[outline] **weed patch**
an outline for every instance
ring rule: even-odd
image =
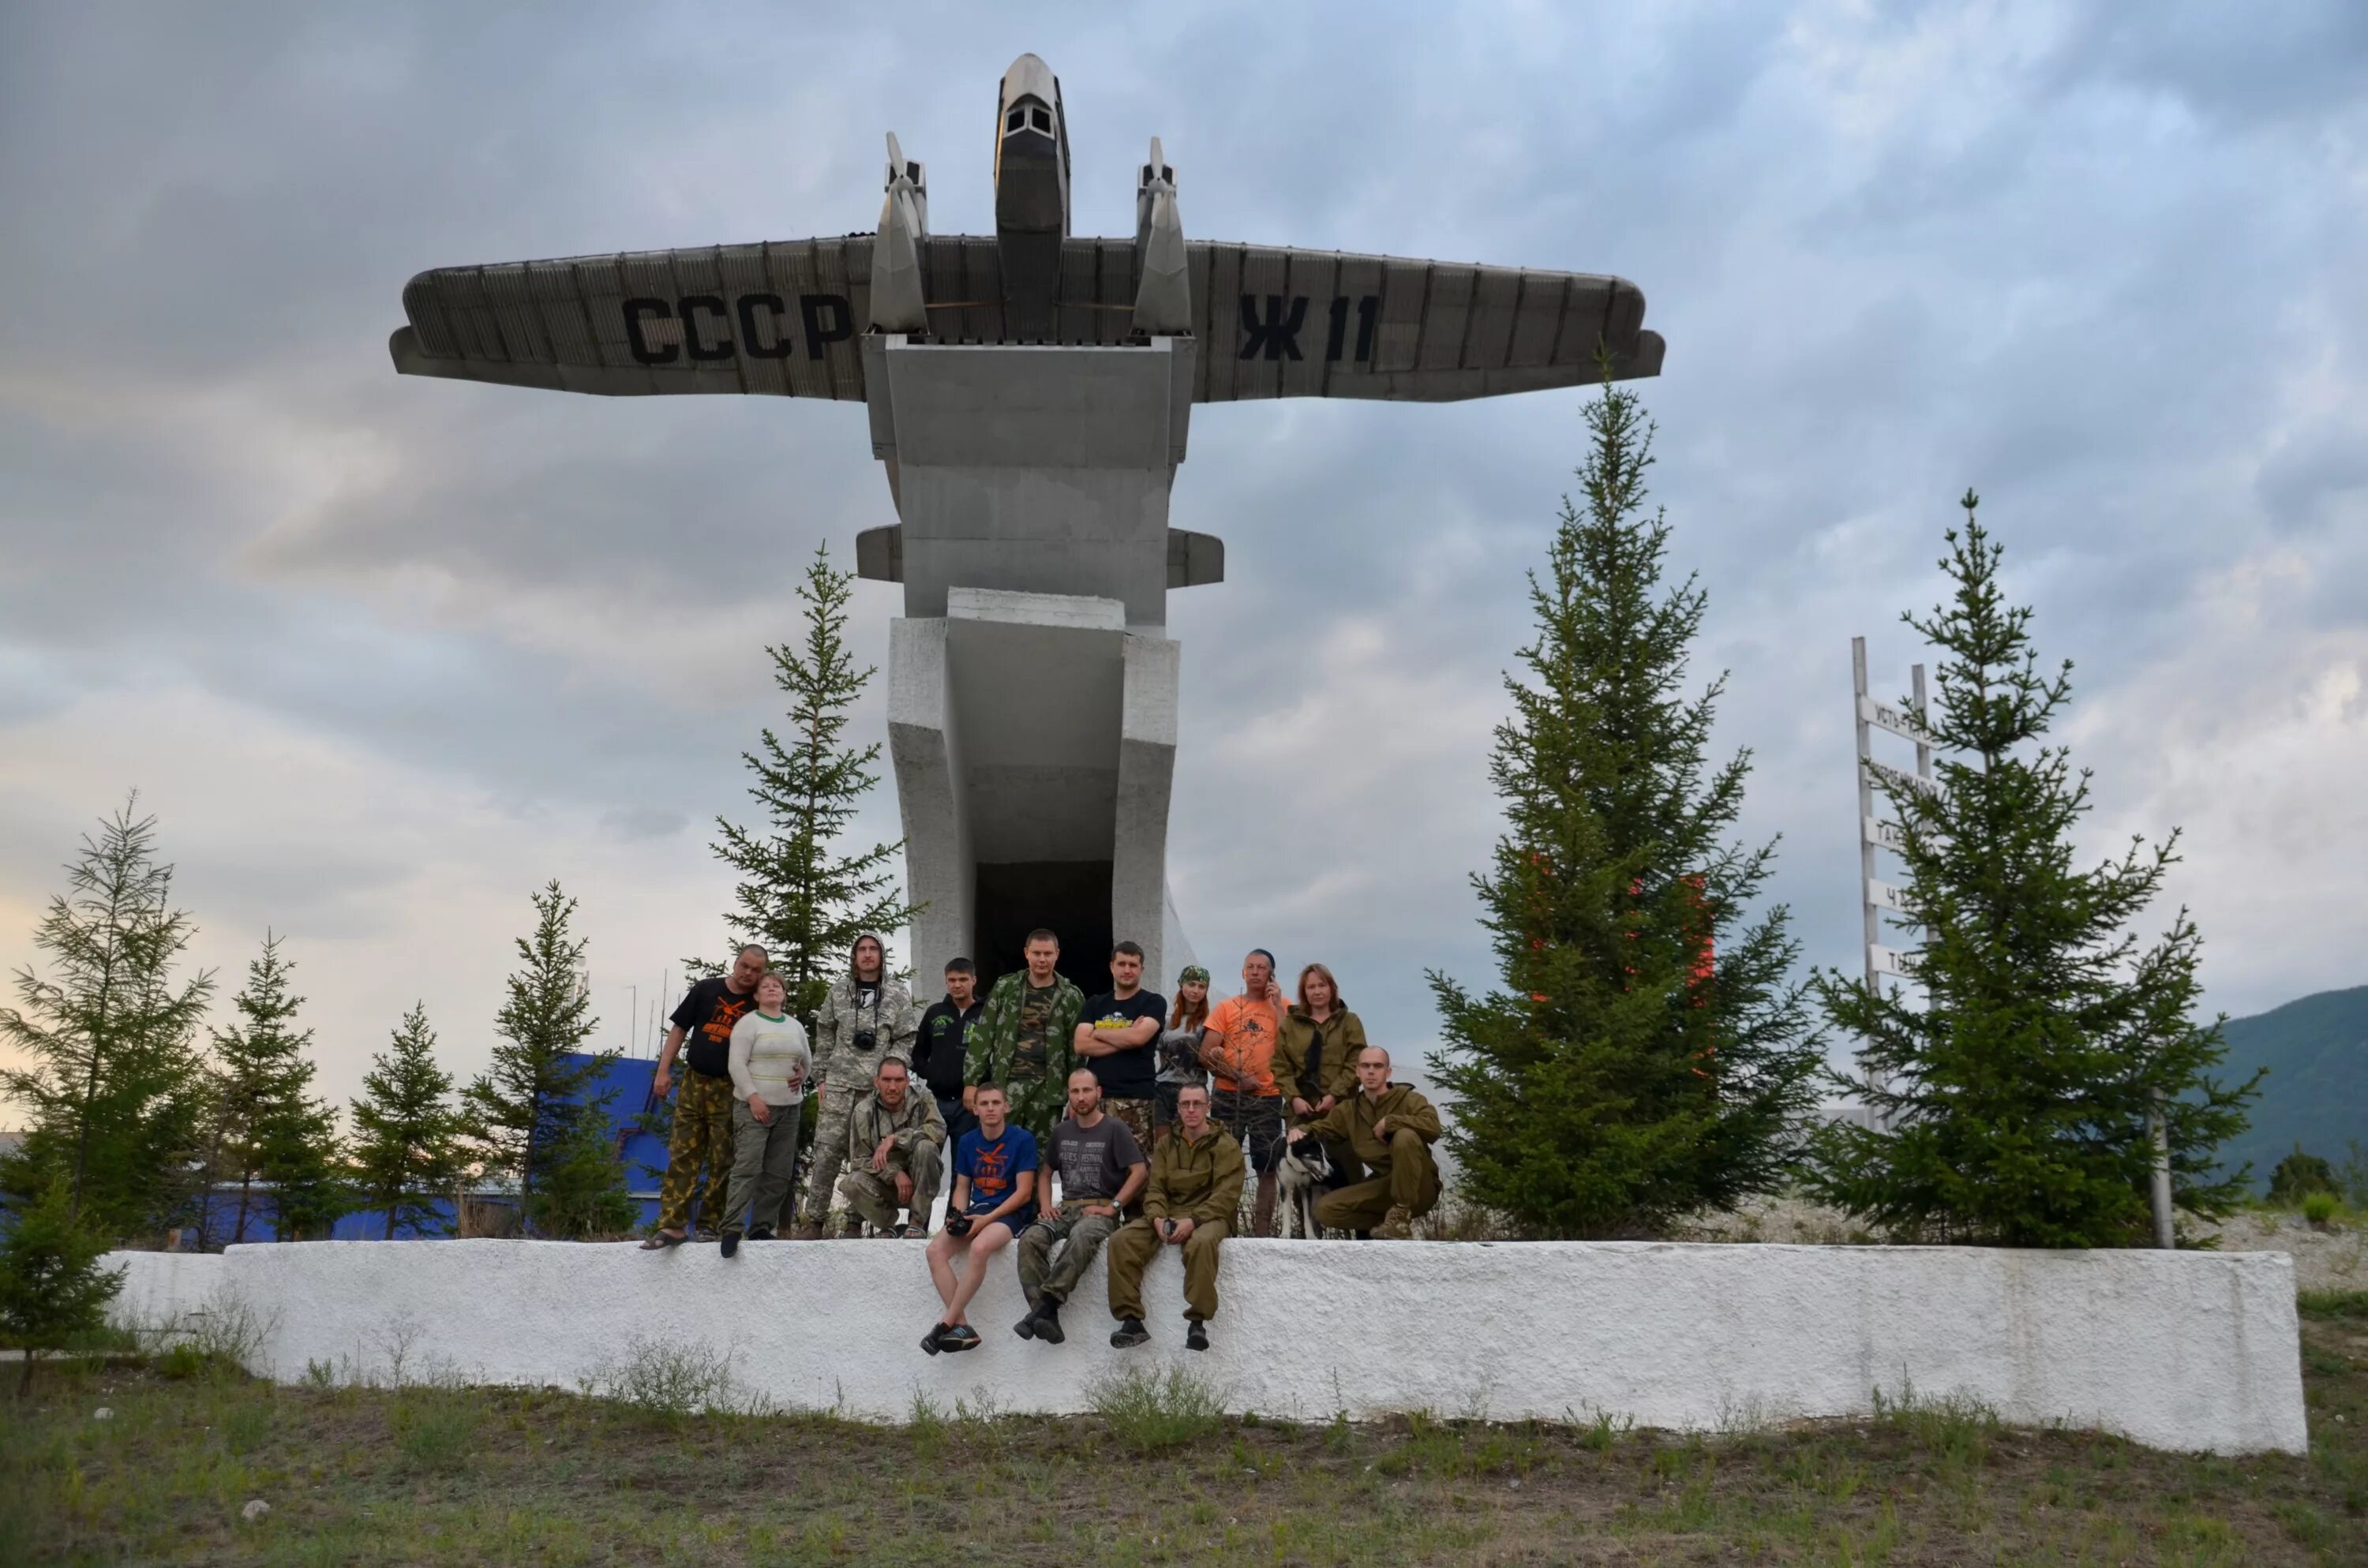
[[[1224,1423],[1223,1401],[1219,1391],[1204,1378],[1180,1364],[1171,1363],[1163,1369],[1132,1368],[1099,1378],[1088,1392],[1092,1405],[1122,1444],[1139,1454],[1157,1453],[1196,1441],[1216,1431]]]

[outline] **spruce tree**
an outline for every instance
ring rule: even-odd
[[[388,1050],[376,1053],[363,1080],[364,1095],[349,1103],[354,1132],[351,1155],[356,1182],[371,1210],[384,1211],[387,1240],[404,1228],[416,1235],[450,1234],[451,1228],[442,1218],[437,1200],[454,1192],[466,1165],[460,1144],[461,1121],[452,1101],[453,1081],[435,1059],[436,1037],[420,1003],[415,1003],[392,1035]]]
[[[515,943],[521,967],[507,979],[507,997],[498,1014],[491,1065],[464,1093],[464,1105],[488,1171],[509,1176],[518,1183],[523,1215],[530,1227],[553,1217],[554,1209],[583,1212],[591,1202],[583,1189],[588,1173],[581,1164],[586,1122],[605,1128],[612,1093],[597,1087],[618,1051],[581,1052],[598,1025],[583,979],[586,942],[570,936],[570,923],[577,906],[555,880],[532,897],[537,915],[535,932]],[[541,1190],[556,1170],[574,1162],[562,1191],[546,1195]],[[605,1179],[621,1193],[624,1180],[621,1165],[611,1153]],[[569,1234],[563,1214],[555,1229]]]
[[[748,791],[763,811],[764,826],[746,830],[719,817],[715,853],[737,873],[737,907],[726,915],[731,951],[748,940],[761,944],[786,982],[791,1014],[810,1020],[860,934],[887,935],[904,927],[915,911],[902,897],[894,872],[902,840],[840,856],[836,847],[877,778],[880,743],[859,748],[843,743],[854,705],[876,671],[855,666],[844,638],[854,574],[834,571],[821,544],[796,590],[804,616],[803,644],[770,647],[776,684],[789,698],[786,736],[768,727],[761,733],[760,753],[743,754],[753,777]]]
[[[343,1210],[340,1160],[333,1108],[308,1093],[317,1067],[307,1056],[313,1031],[294,1026],[304,999],[290,991],[293,964],[281,954],[281,939],[268,932],[260,955],[249,964],[247,982],[232,1004],[240,1020],[233,1028],[213,1032],[215,1146],[220,1182],[237,1187],[225,1241],[243,1242],[268,1196],[278,1240],[325,1232]]]
[[[65,1348],[74,1337],[103,1326],[107,1306],[123,1288],[123,1269],[106,1267],[101,1261],[108,1243],[76,1217],[68,1180],[58,1175],[0,1235],[0,1341],[25,1351],[17,1393],[29,1390],[39,1352]]]
[[[0,1165],[0,1189],[26,1201],[44,1194],[52,1177],[64,1178],[70,1208],[84,1226],[109,1240],[160,1232],[182,1217],[193,1195],[190,1169],[201,1155],[205,1085],[195,1040],[213,983],[208,972],[176,982],[174,966],[196,933],[189,915],[170,906],[171,867],[156,859],[154,818],[133,816],[136,795],[83,842],[82,854],[68,869],[69,892],[51,900],[33,939],[51,964],[46,975],[26,968],[15,976],[20,1006],[0,1010],[0,1040],[30,1061],[0,1074],[0,1089],[25,1108],[28,1128],[18,1152]]]
[[[2180,835],[2083,867],[2071,835],[2089,809],[2088,770],[2074,770],[2066,748],[2042,743],[2070,695],[2070,662],[2043,675],[2024,607],[2009,607],[1998,577],[2001,551],[1976,520],[1977,496],[1966,494],[1964,528],[1946,533],[1952,598],[1926,618],[1902,617],[1941,651],[1937,710],[1910,710],[1939,744],[1935,791],[1880,781],[1902,831],[1907,915],[1893,922],[1916,939],[1910,952],[1926,1002],[1831,971],[1814,983],[1828,1019],[1864,1042],[1841,1085],[1878,1112],[1878,1127],[1833,1126],[1820,1135],[1812,1186],[1820,1197],[1895,1233],[1930,1239],[2057,1248],[2145,1244],[2150,1227],[2151,1108],[2165,1112],[2177,1205],[2201,1216],[2224,1213],[2241,1194],[2243,1176],[2215,1171],[2215,1146],[2242,1129],[2254,1081],[2231,1088],[2210,1076],[2225,1054],[2219,1022],[2197,1023],[2199,932],[2183,907],[2150,945],[2127,928],[2158,894]]]
[[[1727,840],[1742,806],[1748,752],[1713,767],[1704,757],[1723,676],[1691,698],[1681,689],[1707,598],[1693,578],[1663,585],[1669,526],[1661,511],[1645,511],[1653,429],[1632,392],[1611,386],[1587,410],[1592,449],[1580,471],[1585,510],[1565,499],[1543,574],[1529,574],[1537,636],[1518,653],[1526,675],[1506,676],[1513,714],[1497,727],[1490,771],[1508,819],[1488,872],[1474,878],[1501,970],[1503,988],[1478,995],[1433,971],[1447,1041],[1430,1067],[1455,1101],[1449,1138],[1465,1194],[1541,1236],[1611,1237],[1652,1234],[1681,1212],[1724,1207],[1780,1184],[1821,1055],[1799,990],[1785,979],[1797,952],[1782,905],[1746,921],[1770,874],[1773,844],[1749,848]]]

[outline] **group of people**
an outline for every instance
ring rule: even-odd
[[[944,1309],[921,1343],[931,1355],[980,1344],[965,1314],[995,1254],[1011,1246],[1029,1310],[1014,1331],[1043,1344],[1063,1342],[1060,1310],[1105,1247],[1114,1346],[1145,1343],[1143,1277],[1163,1247],[1177,1247],[1183,1265],[1189,1348],[1203,1349],[1217,1306],[1217,1257],[1255,1175],[1250,1233],[1270,1234],[1284,1160],[1322,1188],[1313,1206],[1318,1224],[1360,1236],[1404,1238],[1439,1199],[1438,1113],[1412,1085],[1391,1082],[1388,1052],[1370,1043],[1326,965],[1304,965],[1291,1000],[1263,948],[1245,957],[1240,994],[1212,1004],[1207,970],[1184,968],[1174,1004],[1144,988],[1140,946],[1121,940],[1110,955],[1110,989],[1089,999],[1058,970],[1058,937],[1039,928],[1023,944],[1023,965],[978,997],[976,965],[960,957],[946,965],[944,999],[919,1012],[876,936],[861,936],[818,1010],[811,1041],[761,947],[743,948],[725,974],[694,984],[672,1016],[652,1092],[677,1095],[657,1228],[643,1247],[660,1251],[689,1241],[694,1197],[727,1257],[793,1223],[798,1239],[822,1239],[837,1196],[845,1200],[837,1234],[928,1238],[928,1264]],[[794,1191],[802,1124],[811,1099],[815,1131],[802,1195]],[[947,1174],[952,1182],[943,1226],[931,1235],[928,1219]]]

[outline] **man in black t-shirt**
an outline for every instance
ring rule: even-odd
[[[915,1046],[914,1072],[925,1081],[948,1129],[947,1148],[954,1149],[962,1134],[976,1126],[975,1115],[963,1103],[967,1029],[983,1013],[984,1002],[976,999],[976,970],[972,959],[957,956],[945,968],[946,996],[923,1014]]]
[[[708,1175],[699,1199],[701,1225],[712,1228],[722,1214],[734,1151],[733,1093],[727,1062],[733,1026],[755,1005],[757,982],[764,975],[768,960],[765,949],[752,944],[740,949],[727,973],[694,983],[672,1016],[652,1085],[653,1099],[664,1100],[673,1084],[676,1058],[688,1040],[687,1064],[674,1112],[666,1168],[662,1182],[657,1232],[643,1244],[646,1250],[668,1247],[687,1240],[692,1198],[703,1165]]]
[[[1154,1141],[1154,1112],[1156,1092],[1156,1042],[1167,1014],[1165,998],[1139,988],[1145,956],[1139,945],[1128,939],[1116,944],[1110,960],[1113,989],[1087,1002],[1074,1034],[1074,1050],[1100,1083],[1102,1110],[1129,1128],[1143,1149],[1150,1149]]]

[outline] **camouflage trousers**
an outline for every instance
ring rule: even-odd
[[[734,1149],[733,1110],[735,1101],[731,1082],[685,1067],[677,1083],[666,1167],[661,1185],[659,1228],[674,1231],[688,1229],[693,1195],[698,1196],[700,1221],[712,1227],[721,1221]]]
[[[1156,1101],[1150,1098],[1104,1098],[1101,1109],[1129,1129],[1147,1159],[1155,1140],[1155,1115]]]
[[[806,1223],[822,1224],[829,1213],[835,1188],[846,1161],[848,1129],[855,1100],[860,1093],[861,1078],[853,1076],[846,1085],[825,1082],[815,1089],[820,1100],[801,1219]]]
[[[892,1152],[886,1170],[877,1173],[870,1169],[868,1161],[856,1163],[841,1177],[838,1186],[851,1213],[883,1230],[895,1223],[899,1207],[909,1208],[910,1222],[926,1228],[939,1183],[944,1157],[939,1146],[922,1139],[916,1142],[909,1154],[901,1157]],[[914,1187],[908,1201],[899,1199],[894,1178],[900,1172],[910,1177]]]

